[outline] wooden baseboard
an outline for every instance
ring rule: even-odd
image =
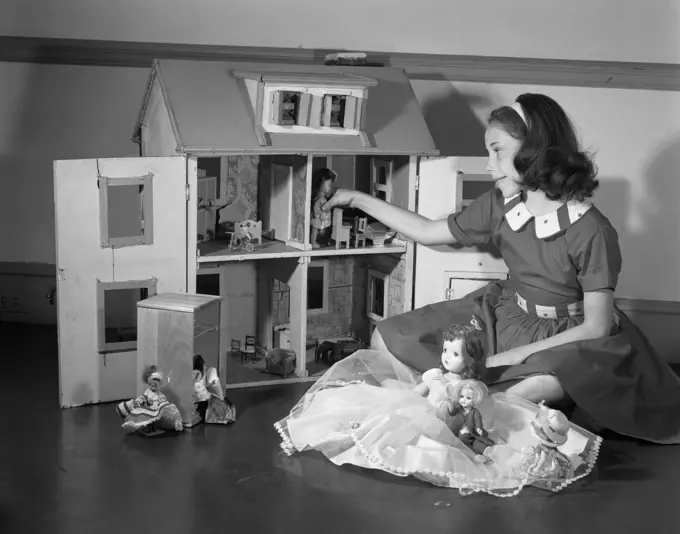
[[[400,53],[365,51],[370,65],[404,68],[410,79],[463,81],[486,83],[569,86],[679,91],[680,87],[680,65],[674,64],[503,57]],[[199,45],[195,44],[159,43],[0,36],[0,61],[13,62],[150,68],[153,59],[226,60],[256,61],[307,64],[323,64],[326,54],[347,50]]]

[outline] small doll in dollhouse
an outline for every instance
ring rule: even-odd
[[[194,424],[204,420],[207,424],[229,424],[235,422],[235,406],[225,397],[218,377],[216,368],[208,366],[201,354],[195,354],[193,358],[194,402],[194,412],[191,419]]]
[[[160,434],[167,430],[182,431],[183,427],[181,415],[177,407],[168,401],[165,395],[161,392],[161,388],[169,382],[168,378],[154,365],[146,366],[142,374],[142,381],[149,386],[140,397],[122,402],[117,405],[117,412],[124,420],[122,428],[132,431],[138,431],[143,434],[148,435]]]
[[[421,374],[407,366],[386,350],[360,350],[334,364],[303,396],[286,417],[273,425],[282,437],[281,447],[286,454],[313,449],[320,452],[336,465],[351,464],[366,468],[382,470],[397,476],[412,476],[438,486],[458,489],[463,494],[480,491],[499,496],[517,495],[526,484],[557,491],[572,480],[585,476],[591,471],[597,456],[601,438],[573,424],[569,425],[570,435],[576,437],[571,457],[588,457],[589,461],[580,463],[568,480],[549,478],[569,472],[547,474],[548,479],[540,479],[528,473],[524,465],[542,465],[543,459],[531,423],[542,409],[534,403],[502,393],[489,394],[484,383],[485,339],[478,317],[474,316],[470,325],[454,325],[445,330],[441,347],[440,366]],[[533,450],[536,460],[528,460]]]
[[[329,239],[329,234],[332,224],[332,217],[330,212],[322,209],[328,200],[333,184],[337,178],[337,173],[331,169],[327,168],[321,168],[316,171],[312,178],[312,209],[311,218],[310,241],[313,248],[320,248],[321,244],[327,244]]]

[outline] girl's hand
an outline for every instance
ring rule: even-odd
[[[526,354],[522,347],[519,347],[487,357],[486,362],[486,367],[490,368],[493,367],[517,365],[523,363],[528,358],[529,354]]]
[[[335,207],[346,207],[351,208],[353,204],[355,196],[354,191],[346,189],[337,189],[329,200],[323,205],[321,209],[327,212],[331,211]]]

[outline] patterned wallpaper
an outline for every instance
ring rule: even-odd
[[[305,217],[305,208],[307,161],[307,157],[296,157],[293,175],[293,208],[291,228],[291,232],[292,240],[300,243],[304,243]]]
[[[224,181],[220,183],[220,196],[226,195],[228,202],[234,207],[239,209],[243,216],[243,220],[257,218],[258,171],[259,155],[237,155],[227,157],[227,170],[226,184]]]

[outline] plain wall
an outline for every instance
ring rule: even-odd
[[[411,82],[439,149],[446,155],[483,156],[483,119],[493,107],[512,101],[521,91],[542,91],[560,101],[572,117],[587,147],[595,150],[602,185],[594,200],[619,231],[624,257],[624,266],[617,297],[680,301],[680,214],[676,207],[680,199],[680,93],[626,90],[415,81]],[[52,161],[58,159],[138,156],[138,147],[130,141],[147,78],[147,69],[0,63],[0,225],[0,262],[55,263]]]
[[[25,36],[250,46],[294,47],[396,52],[678,63],[680,59],[678,28],[680,24],[680,6],[676,0],[633,1],[625,0],[421,0],[417,1],[347,0],[336,2],[305,0],[192,0],[3,0],[0,34]]]

